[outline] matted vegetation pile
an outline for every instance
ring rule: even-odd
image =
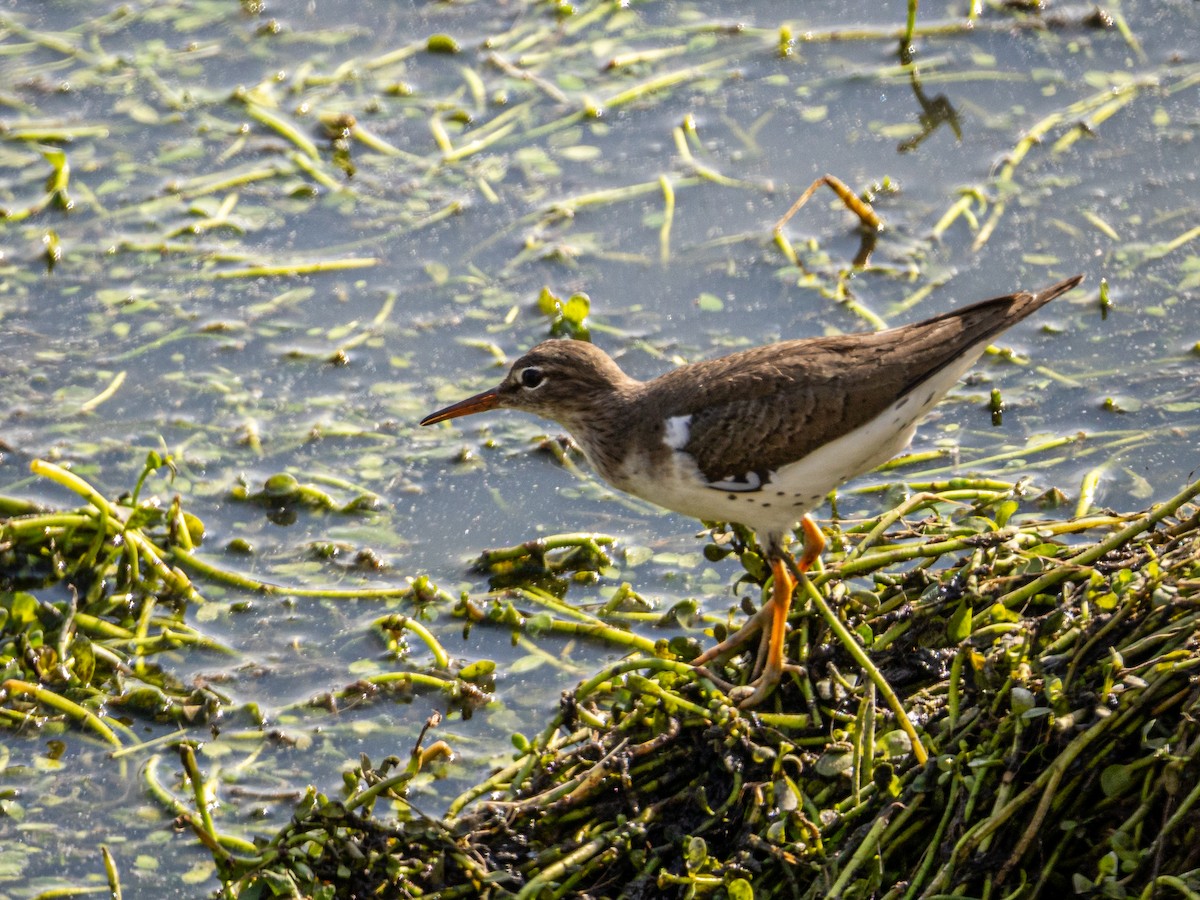
[[[311,794],[290,825],[249,857],[218,852],[230,896],[397,897],[525,896],[1029,897],[1068,893],[1112,897],[1193,895],[1200,890],[1200,720],[1200,651],[1200,512],[1192,503],[1198,483],[1146,514],[1008,523],[1018,506],[1010,494],[953,490],[915,497],[874,523],[812,583],[835,605],[900,696],[930,757],[923,766],[874,689],[814,612],[794,620],[790,655],[804,664],[761,711],[742,712],[713,684],[667,653],[628,656],[565,694],[558,716],[533,740],[518,739],[513,762],[458,799],[440,821],[406,806],[404,790],[426,757],[444,748],[416,746],[410,758],[358,769],[358,786],[341,801]],[[975,499],[956,513],[913,523],[916,510],[969,494]],[[385,797],[400,815],[383,813]]]
[[[991,481],[938,483],[831,541],[828,566],[800,589],[832,606],[883,675],[864,673],[822,617],[798,595],[788,656],[799,664],[761,710],[739,710],[718,678],[743,678],[749,660],[734,657],[710,679],[686,662],[710,637],[645,638],[621,629],[623,611],[611,600],[600,610],[524,611],[537,583],[565,563],[603,565],[599,542],[563,540],[568,557],[547,558],[553,539],[483,556],[481,563],[511,583],[484,607],[428,589],[443,607],[520,631],[606,638],[632,652],[565,694],[558,713],[533,739],[515,735],[512,761],[458,797],[440,819],[409,805],[414,777],[452,752],[432,718],[407,759],[359,760],[338,799],[309,790],[286,828],[258,840],[227,833],[211,808],[218,787],[200,771],[193,739],[178,738],[185,797],[174,796],[147,765],[147,791],[211,850],[227,897],[705,896],[858,897],[1034,897],[1064,891],[1110,897],[1193,895],[1199,891],[1200,707],[1200,591],[1200,481],[1147,513],[1051,520],[1022,511],[1016,488]],[[71,720],[121,752],[139,744],[129,714],[184,723],[206,722],[222,699],[177,683],[146,656],[182,642],[222,650],[181,619],[196,589],[177,566],[200,566],[191,549],[199,524],[180,508],[139,501],[141,483],[164,462],[152,456],[130,498],[109,502],[81,479],[54,465],[35,462],[35,471],[85,496],[87,507],[60,514],[5,500],[0,656],[4,666],[0,713],[10,729],[43,729]],[[738,554],[753,581],[763,565],[742,533],[717,532],[708,556]],[[448,660],[425,680],[451,700],[472,683]],[[923,746],[916,749],[881,694],[894,688]],[[58,601],[24,592],[61,583],[70,586]]]

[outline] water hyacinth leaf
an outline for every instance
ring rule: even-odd
[[[446,34],[434,34],[429,37],[426,43],[426,50],[431,53],[450,54],[455,54],[460,52],[461,48],[458,42],[452,37]]]
[[[1049,543],[1037,543],[1027,551],[1029,556],[1040,557],[1057,558],[1065,549],[1062,545]]]
[[[765,580],[767,569],[766,563],[762,556],[752,550],[747,550],[741,556],[741,563],[751,577],[758,581]]]
[[[201,885],[213,878],[216,873],[216,867],[214,863],[211,862],[207,863],[198,863],[194,865],[186,872],[180,876],[181,883],[191,885]]]
[[[1119,872],[1120,866],[1120,859],[1115,851],[1110,851],[1102,856],[1097,866],[1098,873],[1104,880],[1113,877]]]
[[[1034,708],[1036,700],[1033,692],[1026,688],[1020,686],[1016,686],[1012,688],[1010,696],[1010,708],[1013,713],[1017,715],[1023,714]]]
[[[577,326],[583,325],[590,311],[591,303],[590,298],[586,293],[576,292],[571,295],[562,307],[562,316],[568,322]]]
[[[651,548],[640,545],[626,545],[623,549],[624,562],[627,567],[634,568],[650,560],[654,557],[654,552]]]
[[[819,757],[815,765],[816,772],[823,777],[828,778],[849,775],[853,768],[854,762],[854,753],[850,748],[843,749],[828,749]]]
[[[877,739],[879,751],[885,759],[894,759],[909,755],[912,751],[912,741],[908,734],[902,729],[896,729],[885,733]]]
[[[1019,508],[1019,503],[1015,500],[1007,500],[995,507],[995,520],[998,527],[1002,528],[1007,525],[1011,517]]]
[[[538,654],[527,654],[508,664],[506,670],[508,674],[517,675],[528,673],[539,669],[547,664],[546,658]]]
[[[1102,789],[1106,797],[1117,797],[1136,787],[1142,781],[1138,775],[1139,767],[1135,765],[1121,764],[1113,764],[1105,767],[1101,773],[1100,780]]]
[[[563,148],[558,152],[563,158],[573,161],[588,161],[597,159],[602,156],[603,152],[601,148],[593,145],[577,145]]]
[[[274,498],[287,498],[295,496],[299,490],[299,483],[295,476],[289,473],[278,473],[267,478],[264,483],[264,494]]]
[[[525,620],[525,628],[531,636],[536,636],[544,632],[550,631],[553,627],[554,619],[549,613],[543,611],[534,614]]]
[[[686,627],[692,627],[700,612],[700,605],[695,599],[685,598],[673,604],[658,621],[661,624],[676,624]]]
[[[990,519],[980,516],[972,515],[964,518],[958,521],[959,526],[966,532],[978,534],[990,532],[996,530],[997,523]]]
[[[1020,621],[1020,615],[1015,612],[1008,609],[1001,604],[994,604],[987,612],[988,619],[995,623],[1016,623]]]
[[[85,636],[76,634],[71,644],[71,671],[81,684],[87,685],[91,684],[95,673],[96,663],[95,651],[91,641]]]
[[[556,314],[559,310],[561,306],[561,300],[546,287],[543,287],[540,292],[537,301],[538,310],[544,315],[549,316]]]
[[[448,281],[450,272],[448,267],[443,263],[436,261],[432,261],[425,264],[425,270],[430,279],[434,284],[439,286],[443,285]]]
[[[8,626],[15,631],[23,630],[27,626],[37,621],[37,611],[39,604],[37,598],[31,594],[24,591],[17,591],[11,593],[4,599],[0,603],[7,612]]]
[[[347,667],[347,671],[351,674],[357,677],[366,677],[379,674],[382,670],[378,662],[372,659],[362,659],[351,662]]]
[[[458,673],[460,678],[465,681],[474,682],[493,674],[496,668],[495,660],[485,660],[476,661],[463,667]]]
[[[953,643],[959,643],[967,639],[971,634],[973,610],[972,605],[963,599],[947,623],[947,639]]]

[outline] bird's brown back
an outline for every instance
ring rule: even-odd
[[[980,353],[991,339],[1079,282],[1075,277],[1035,294],[1024,292],[988,300],[920,322],[880,332],[787,341],[681,367],[645,384],[640,402],[654,408],[656,414],[637,418],[648,427],[658,427],[667,418],[690,415],[690,438],[685,447],[705,476],[714,481],[733,475],[774,470],[870,421],[914,388],[976,348]]]

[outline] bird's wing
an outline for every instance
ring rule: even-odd
[[[771,472],[864,425],[951,365],[969,366],[995,336],[1079,282],[1076,277],[1035,294],[1021,293],[989,300],[931,319],[882,332],[789,341],[685,367],[661,377],[668,382],[679,379],[667,418],[687,418],[687,442],[678,448],[688,453],[714,488],[725,490],[756,490]],[[937,398],[916,397],[923,407]]]

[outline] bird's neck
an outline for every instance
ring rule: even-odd
[[[589,404],[565,412],[555,418],[567,430],[602,477],[612,481],[629,451],[636,422],[641,420],[637,414],[642,398],[642,383],[630,378],[610,389],[591,395]]]

